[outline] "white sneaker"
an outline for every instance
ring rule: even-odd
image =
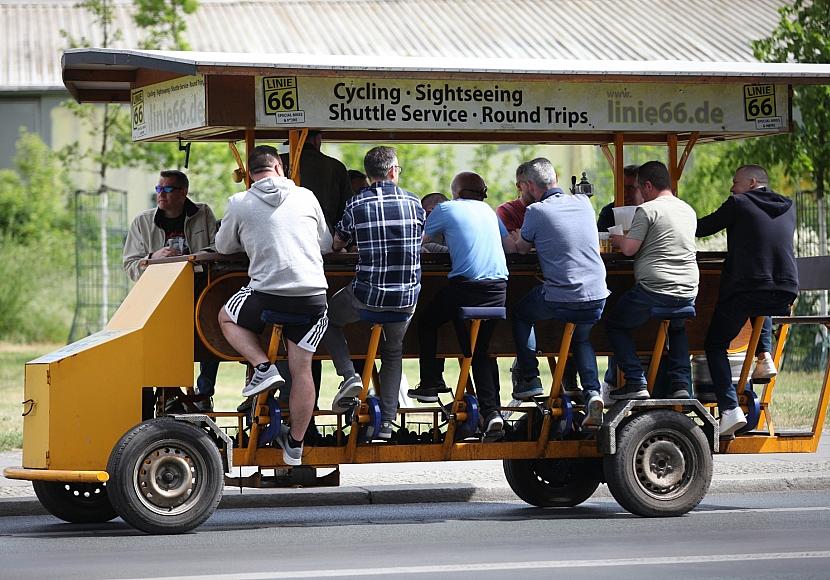
[[[719,423],[719,436],[729,436],[734,434],[738,430],[745,426],[747,422],[745,415],[740,407],[739,407],[722,412]]]
[[[332,410],[335,412],[346,412],[350,407],[353,400],[360,395],[363,387],[362,380],[359,375],[356,374],[343,380],[340,385],[337,392],[334,397],[332,403]]]
[[[243,388],[242,395],[247,397],[255,395],[267,390],[279,388],[286,383],[279,373],[275,365],[271,364],[266,372],[262,372],[254,367],[254,373],[249,383]]]
[[[756,380],[761,379],[771,379],[777,375],[777,370],[773,361],[771,354],[767,352],[768,353],[763,353],[762,357],[756,360],[756,363],[750,379]]]
[[[585,428],[595,429],[598,428],[602,425],[604,404],[601,397],[594,391],[591,391],[585,406],[586,411],[586,415],[581,425]]]
[[[282,455],[283,461],[286,465],[294,466],[298,466],[302,464],[303,444],[297,448],[289,446],[288,437],[291,429],[286,425],[282,425],[280,432],[273,440],[283,451]]]

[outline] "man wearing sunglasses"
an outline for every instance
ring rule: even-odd
[[[442,288],[419,315],[418,332],[420,348],[420,384],[407,392],[409,396],[423,402],[438,402],[438,394],[450,392],[443,379],[444,360],[437,358],[437,335],[439,327],[448,322],[456,320],[459,307],[504,307],[508,275],[505,252],[515,252],[515,243],[491,207],[482,201],[488,192],[483,177],[471,172],[462,172],[455,176],[451,185],[453,200],[434,207],[425,224],[425,242],[442,233],[449,250],[452,268],[448,275],[448,285]],[[503,435],[504,422],[500,410],[498,371],[495,360],[490,358],[488,352],[489,342],[495,327],[496,320],[487,320],[481,325],[472,362],[473,378],[484,422],[485,435],[492,440]]]
[[[148,258],[163,258],[199,252],[212,247],[217,228],[214,214],[208,205],[191,201],[188,197],[189,180],[185,174],[177,170],[165,170],[160,172],[158,184],[155,188],[157,206],[142,212],[133,220],[127,235],[122,257],[124,270],[133,281],[137,281],[143,272],[141,261]],[[196,393],[204,398],[196,402],[197,410],[209,411],[213,404],[209,398],[213,396],[219,360],[213,359],[200,362],[200,374],[197,380]]]

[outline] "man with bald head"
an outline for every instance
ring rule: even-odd
[[[505,251],[515,252],[515,244],[493,210],[483,201],[487,193],[487,187],[482,177],[472,172],[462,172],[454,177],[451,186],[453,200],[434,206],[425,224],[425,241],[442,233],[450,254],[452,267],[448,275],[448,283],[420,313],[418,327],[420,347],[420,384],[408,392],[409,396],[423,402],[438,402],[438,394],[450,392],[443,379],[443,359],[437,359],[437,335],[439,327],[450,321],[457,321],[459,307],[504,307],[508,275]],[[481,325],[472,362],[472,372],[487,437],[496,438],[502,435],[504,422],[499,410],[500,404],[497,364],[488,354],[488,346],[497,321],[489,320]]]
[[[794,254],[795,209],[792,201],[771,190],[766,169],[757,165],[745,165],[736,169],[730,195],[716,212],[697,220],[697,237],[708,236],[725,229],[727,233],[727,256],[722,273],[719,296],[705,342],[705,350],[720,412],[720,435],[731,435],[746,424],[746,419],[739,405],[727,355],[729,345],[750,317],[784,311],[792,304],[798,293],[798,278]],[[757,360],[752,376],[756,379],[772,378],[777,373],[771,357],[771,320],[767,318],[756,352]]]

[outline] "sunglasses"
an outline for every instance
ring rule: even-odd
[[[172,186],[161,186],[157,185],[156,187],[155,185],[155,191],[158,195],[160,193],[164,193],[168,194],[176,190],[181,189],[180,187]]]

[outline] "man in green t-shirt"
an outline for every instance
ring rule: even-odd
[[[628,235],[612,235],[612,241],[624,255],[635,257],[634,266],[635,286],[619,299],[606,321],[607,334],[613,348],[617,363],[625,378],[625,385],[612,391],[610,395],[613,400],[648,399],[646,380],[631,333],[649,319],[651,307],[680,307],[693,305],[697,294],[699,275],[696,260],[695,232],[697,225],[696,214],[690,206],[673,195],[668,171],[665,165],[657,161],[650,161],[639,168],[635,182],[645,201],[637,210]],[[689,398],[690,363],[684,319],[671,320],[668,333],[669,349],[667,364],[672,398]]]

